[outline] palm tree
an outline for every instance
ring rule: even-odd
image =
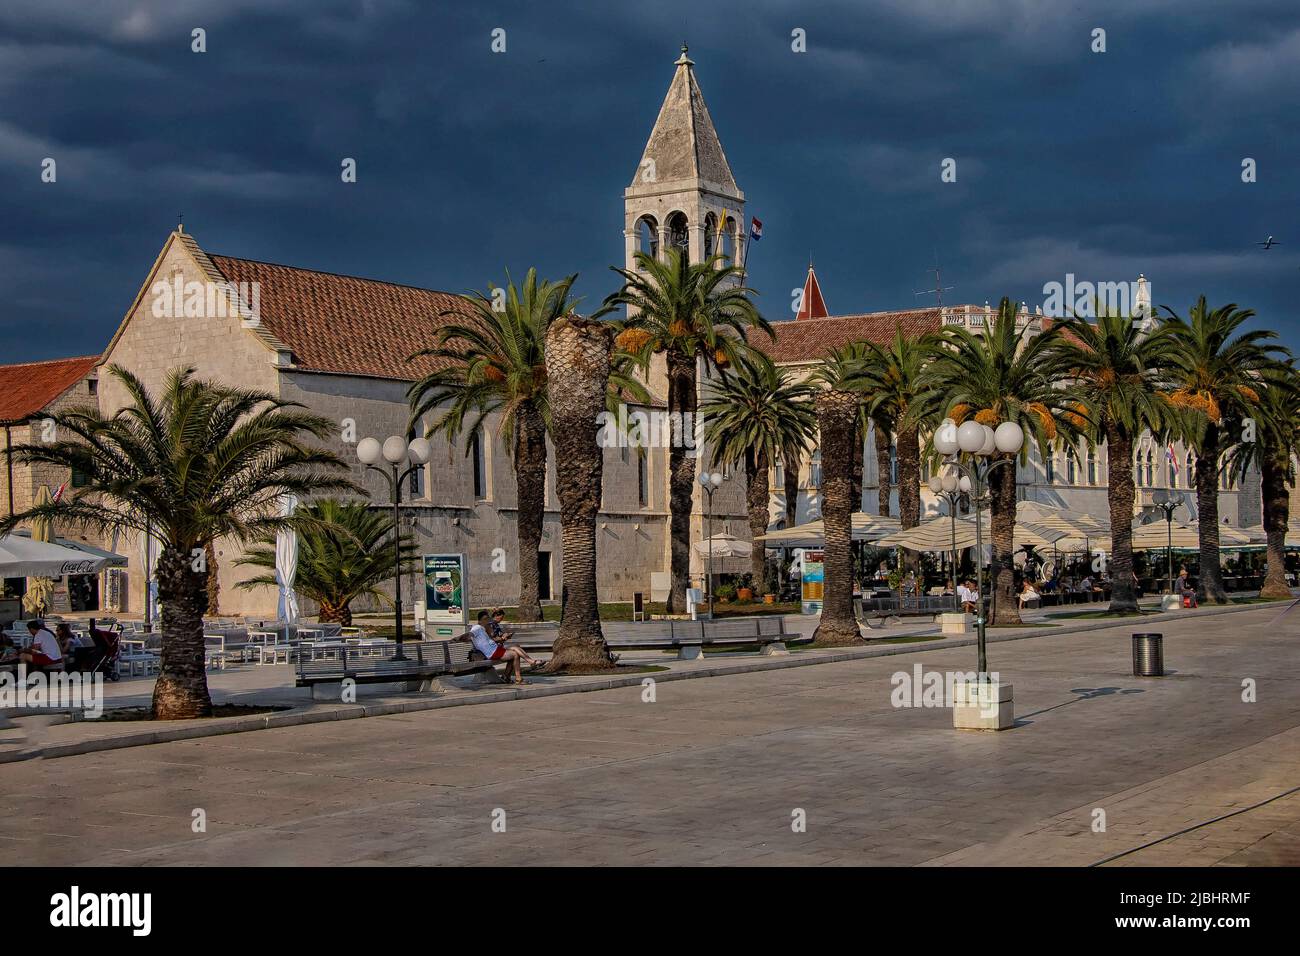
[[[551,388],[551,408],[557,467],[557,491],[561,508],[563,579],[563,607],[559,630],[547,668],[550,672],[614,668],[615,660],[602,633],[597,594],[596,554],[596,519],[600,508],[604,450],[597,441],[597,418],[604,409],[612,363],[614,328],[610,323],[568,316],[551,323],[546,336],[545,365]]]
[[[386,511],[372,509],[366,502],[345,502],[327,497],[298,508],[291,519],[299,537],[298,564],[294,582],[295,590],[319,604],[318,620],[350,626],[352,622],[351,602],[362,597],[370,597],[392,606],[392,600],[378,585],[394,578],[397,561],[393,545],[394,521]],[[243,590],[261,586],[277,587],[275,536],[266,536],[236,563],[262,569],[266,572],[236,585]],[[408,536],[402,536],[402,574],[416,569],[416,547]]]
[[[439,412],[427,435],[442,433],[453,443],[464,431],[475,435],[488,414],[501,413],[501,436],[511,453],[516,479],[520,592],[518,613],[520,621],[541,621],[538,560],[544,520],[549,402],[544,355],[545,336],[552,322],[572,311],[576,303],[568,296],[577,274],[556,282],[538,281],[535,268],[529,270],[521,289],[508,279],[503,298],[477,293],[465,297],[471,315],[449,310],[441,315],[461,320],[441,327],[434,346],[415,353],[412,358],[433,358],[442,365],[409,387],[412,430],[429,412]]]
[[[1261,474],[1262,519],[1267,541],[1267,571],[1260,598],[1285,599],[1291,596],[1285,573],[1285,539],[1290,519],[1290,500],[1288,485],[1296,481],[1295,458],[1300,455],[1300,381],[1293,360],[1270,367],[1264,372],[1256,386],[1259,402],[1253,441],[1240,440],[1232,451],[1230,462],[1234,474],[1241,475],[1251,466],[1257,467]]]
[[[853,606],[852,505],[852,449],[860,412],[860,396],[854,385],[861,373],[856,352],[849,347],[832,351],[810,381],[818,385],[815,400],[821,455],[821,493],[824,536],[824,592],[821,619],[813,637],[816,642],[825,645],[843,645],[863,642]]]
[[[891,477],[891,438],[896,424],[882,411],[878,411],[871,419],[874,449],[876,456],[878,481],[877,502],[878,514],[885,516],[890,515],[892,486]]]
[[[904,529],[915,527],[920,521],[920,487],[921,465],[920,430],[931,416],[936,399],[922,373],[935,355],[938,341],[932,333],[909,339],[898,326],[892,342],[884,346],[870,342],[862,342],[861,372],[853,381],[854,387],[866,396],[866,413],[874,420],[891,423],[897,433],[900,521]]]
[[[1038,335],[1026,336],[1016,329],[1016,303],[1003,297],[995,320],[986,326],[984,334],[976,336],[962,326],[945,327],[937,355],[925,373],[925,386],[947,399],[947,415],[958,422],[968,417],[992,428],[1005,421],[1017,422],[1045,457],[1058,434],[1069,436],[1076,430],[1065,416],[1068,395],[1054,383],[1048,363],[1061,328],[1057,324]],[[992,536],[992,564],[995,584],[993,607],[995,625],[1016,624],[1021,622],[1014,590],[1013,554],[1016,514],[1016,465],[999,467],[991,476],[990,516]],[[1026,462],[1029,446],[1027,441],[1019,459]],[[1001,452],[994,454],[994,460],[1013,457]]]
[[[347,467],[336,455],[304,443],[307,437],[324,438],[336,424],[270,394],[195,379],[191,368],[173,370],[156,398],[134,374],[114,364],[109,370],[125,389],[130,402],[108,418],[91,405],[52,414],[61,440],[14,448],[21,460],[58,466],[86,476],[86,485],[59,500],[0,521],[1,532],[25,520],[43,517],[104,533],[120,528],[153,535],[163,542],[157,566],[163,640],[161,670],[153,692],[153,715],[160,720],[202,717],[211,712],[204,662],[203,617],[208,608],[207,578],[216,569],[200,560],[208,543],[226,537],[241,544],[289,526],[277,507],[283,495],[304,497],[337,490],[361,490],[344,478],[327,475],[326,470]]]
[[[1170,408],[1162,391],[1161,360],[1171,346],[1166,330],[1144,333],[1141,320],[1112,313],[1098,305],[1096,324],[1077,318],[1065,321],[1054,360],[1062,375],[1071,379],[1074,405],[1069,414],[1074,425],[1093,444],[1105,441],[1109,458],[1108,491],[1112,548],[1110,558],[1112,589],[1110,612],[1137,613],[1138,605],[1133,576],[1132,527],[1134,503],[1133,443],[1146,431],[1160,433],[1168,424]]]
[[[814,432],[816,417],[811,402],[812,390],[808,385],[795,382],[789,372],[778,368],[766,355],[753,349],[739,353],[733,370],[710,382],[700,412],[707,422],[705,436],[716,462],[743,464],[746,478],[747,507],[752,543],[752,574],[755,585],[762,588],[766,573],[765,548],[758,538],[765,534],[770,520],[768,466],[783,449],[805,445]]]
[[[1259,377],[1285,350],[1263,344],[1277,335],[1271,331],[1240,332],[1241,327],[1254,315],[1253,310],[1242,310],[1232,303],[1211,311],[1202,295],[1190,310],[1186,321],[1166,306],[1171,347],[1167,357],[1172,392],[1168,401],[1184,413],[1177,419],[1181,436],[1197,453],[1195,469],[1200,549],[1199,599],[1220,605],[1228,601],[1222,578],[1219,547],[1218,487],[1222,453],[1232,444],[1244,421],[1257,415]]]
[[[769,323],[759,315],[750,297],[755,291],[737,284],[743,270],[723,263],[725,258],[717,255],[701,263],[691,263],[685,250],[669,248],[663,260],[642,252],[635,253],[635,269],[614,269],[624,280],[623,288],[606,299],[601,314],[624,305],[628,313],[618,340],[619,347],[648,368],[652,354],[665,354],[668,384],[668,415],[682,424],[683,432],[693,427],[697,405],[697,362],[714,369],[731,365],[745,343],[747,328],[758,328],[772,335]],[[674,442],[669,453],[670,490],[671,584],[667,605],[668,613],[684,612],[689,571],[690,528],[695,479],[695,460],[684,442]]]

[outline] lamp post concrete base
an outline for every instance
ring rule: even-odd
[[[1014,727],[1013,685],[1007,683],[967,681],[955,683],[953,693],[953,725],[955,729],[989,730],[998,731]]]
[[[938,621],[943,635],[963,635],[969,633],[972,618],[970,614],[954,612],[938,614]]]

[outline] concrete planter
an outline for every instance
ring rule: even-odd
[[[1182,601],[1180,595],[1170,594],[1162,595],[1161,602],[1161,611],[1167,611],[1176,610],[1182,608]]]
[[[1013,685],[999,682],[962,682],[954,684],[953,697],[953,727],[958,729],[991,730],[995,731],[1011,728],[1014,724]]]
[[[943,635],[962,635],[970,633],[972,621],[972,616],[965,613],[955,612],[938,614],[938,621]]]

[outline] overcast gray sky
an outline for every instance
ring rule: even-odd
[[[832,313],[930,305],[936,258],[951,302],[1044,301],[1044,283],[1151,278],[1155,301],[1184,311],[1197,294],[1251,308],[1293,348],[1300,347],[1297,147],[1300,143],[1300,5],[1291,0],[1100,0],[1088,3],[975,0],[867,0],[819,3],[438,3],[312,0],[0,1],[0,362],[100,352],[127,308],[178,214],[208,251],[463,292],[536,267],[550,277],[579,271],[579,290],[592,307],[617,284],[608,266],[622,263],[622,203],[685,38],[734,174],[766,231],[751,260],[751,278],[771,319],[786,318],[811,253]],[[341,158],[358,159],[358,182],[340,182]],[[207,53],[190,52],[193,28],[207,30]],[[40,181],[44,157],[57,159],[57,183]],[[957,182],[941,182],[941,162],[957,159]],[[506,30],[507,52],[490,51],[492,29]],[[1256,160],[1257,182],[1242,183],[1243,159]],[[806,31],[807,53],[792,52],[792,30]],[[1105,30],[1106,53],[1091,52],[1096,28]],[[1283,244],[1266,251],[1254,244],[1272,234]]]

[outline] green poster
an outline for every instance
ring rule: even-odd
[[[433,624],[468,624],[466,603],[467,591],[464,554],[424,555],[424,571],[426,614],[426,622]]]

